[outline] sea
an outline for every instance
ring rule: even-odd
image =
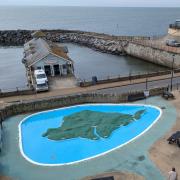
[[[29,7],[21,6],[22,7],[14,6],[0,6],[0,30],[8,29],[68,29],[98,32],[103,33],[118,35],[139,35],[152,36],[163,35],[167,33],[167,28],[169,24],[174,22],[176,19],[180,18],[180,8],[133,8],[111,7],[55,7],[27,6]]]
[[[180,18],[180,8],[132,8],[110,7],[57,7],[35,6],[0,6],[0,30],[7,30],[28,29],[32,30],[45,29],[57,29],[78,30],[103,33],[114,35],[122,35],[153,36],[157,37],[167,34],[169,24],[174,22],[176,19]],[[156,71],[163,68],[160,66],[151,64],[144,61],[137,60],[136,58],[111,56],[103,57],[106,56],[98,53],[95,55],[93,51],[75,46],[69,45],[71,50],[70,54],[72,59],[78,59],[75,62],[78,76],[82,79],[93,76],[94,75],[99,76],[124,75],[121,73],[129,73],[129,71],[147,72],[150,68]],[[5,47],[0,47],[0,89],[12,89],[17,87],[25,87],[27,83],[26,79],[24,66],[21,62],[23,54],[23,49],[18,47]],[[96,71],[92,73],[86,65],[87,60],[89,65],[96,67]],[[136,66],[134,62],[138,62]],[[12,71],[8,71],[8,69],[12,69]]]

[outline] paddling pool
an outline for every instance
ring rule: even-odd
[[[154,106],[146,105],[122,104],[87,104],[83,105],[80,105],[57,109],[36,113],[29,116],[22,120],[19,125],[19,144],[20,150],[24,158],[30,162],[37,165],[48,166],[58,166],[71,164],[76,163],[94,158],[98,156],[104,155],[131,142],[143,134],[155,124],[160,117],[162,112],[160,108]],[[137,112],[142,110],[145,111],[138,120],[134,120],[130,123],[126,125],[116,127],[108,137],[100,137],[97,139],[90,139],[81,137],[69,138],[70,139],[53,140],[43,136],[44,133],[50,128],[57,128],[63,126],[64,121],[65,121],[64,117],[68,116],[85,111],[90,111],[104,113],[119,113],[124,114],[127,116],[132,116]],[[70,121],[69,128],[73,128],[76,124]],[[83,119],[83,121],[87,121],[88,117]]]

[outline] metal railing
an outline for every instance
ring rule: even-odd
[[[164,71],[148,72],[130,72],[126,74],[121,75],[107,76],[94,76],[82,79],[83,78],[77,78],[78,86],[84,87],[82,86],[88,86],[97,84],[110,83],[114,82],[130,80],[130,81],[136,79],[152,77],[164,75],[168,75],[172,73],[171,72],[170,70],[166,70]],[[179,72],[180,70],[176,70],[176,72]]]

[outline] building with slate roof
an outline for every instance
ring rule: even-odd
[[[73,62],[67,55],[68,51],[67,47],[59,46],[59,45],[52,42],[45,40],[45,35],[42,31],[38,31],[32,34],[33,39],[28,42],[24,44],[24,57],[22,61],[25,65],[27,72],[27,76],[30,77],[32,76],[34,70],[39,69],[43,69],[45,72],[47,76],[67,76],[68,74],[72,74],[74,73]]]

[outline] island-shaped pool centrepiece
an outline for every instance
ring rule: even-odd
[[[102,156],[130,143],[134,141],[146,132],[160,119],[162,112],[160,108],[152,105],[136,104],[82,104],[84,105],[79,105],[44,111],[33,114],[24,118],[19,125],[19,143],[20,151],[23,157],[30,162],[37,165],[48,166],[61,166],[72,164]],[[140,138],[138,143],[143,143]]]
[[[85,110],[68,115],[63,117],[63,122],[61,126],[57,128],[49,128],[42,136],[47,138],[51,140],[57,140],[55,141],[64,140],[75,138],[84,138],[92,140],[97,140],[101,138],[109,138],[113,132],[117,129],[122,126],[126,126],[132,122],[140,119],[143,114],[147,110],[143,109],[138,111],[134,114],[133,115],[129,114],[118,113],[108,112],[109,113],[89,110]]]

